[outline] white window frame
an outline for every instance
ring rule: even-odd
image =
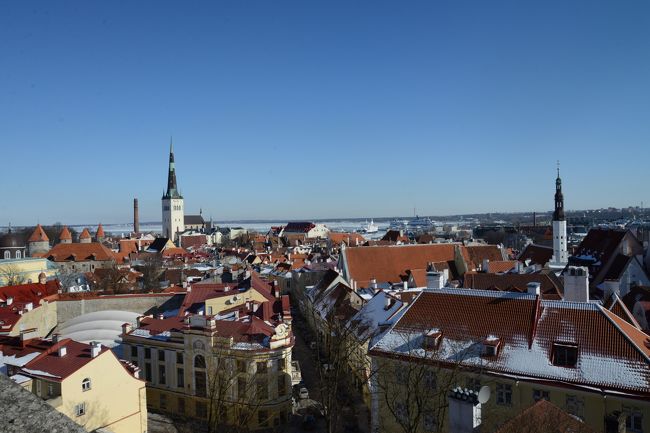
[[[82,416],[86,414],[86,404],[87,403],[83,402],[78,404],[75,406],[75,413],[77,417],[78,417]]]

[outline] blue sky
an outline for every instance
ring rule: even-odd
[[[426,1],[327,1],[137,2],[3,2],[0,6],[0,145],[2,165],[0,224],[54,223],[130,222],[133,197],[139,197],[142,220],[160,220],[160,195],[165,186],[169,137],[174,136],[178,179],[188,214],[202,209],[217,220],[279,218],[283,219],[411,215],[414,205],[420,214],[438,215],[475,212],[551,210],[556,159],[561,159],[567,209],[650,204],[650,2],[548,1]]]

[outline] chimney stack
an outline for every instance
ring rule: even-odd
[[[527,293],[530,294],[539,296],[541,293],[541,284],[538,282],[529,282],[527,285]]]
[[[139,216],[138,199],[134,198],[133,208],[134,216],[134,233],[138,234],[140,231],[139,220]]]
[[[584,267],[569,266],[568,270],[564,275],[564,300],[574,302],[589,302],[589,273],[588,268]]]
[[[449,433],[473,433],[477,427],[481,424],[481,405],[478,394],[474,391],[456,386],[448,395],[449,411]]]
[[[90,343],[91,349],[91,357],[94,358],[98,356],[101,350],[101,345],[100,343],[95,341],[91,341]]]
[[[63,357],[66,356],[67,352],[66,346],[62,346],[58,348],[58,355],[59,357]]]

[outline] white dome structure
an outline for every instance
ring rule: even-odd
[[[120,335],[122,331],[122,325],[125,323],[131,323],[135,325],[140,314],[132,312],[115,310],[104,311],[89,313],[76,317],[66,322],[59,326],[56,332],[63,338],[69,338],[78,342],[89,343],[92,341],[98,341],[103,345],[112,348],[119,345],[121,342]]]

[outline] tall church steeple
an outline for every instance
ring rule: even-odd
[[[173,147],[173,143],[170,137],[169,163],[167,192],[162,195],[162,211],[163,237],[170,238],[173,242],[177,241],[178,235],[185,230],[184,223],[184,201],[178,190],[175,169],[175,165]]]
[[[170,139],[169,166],[168,173],[168,182],[167,191],[163,198],[182,198],[178,191],[175,169],[174,155],[173,150],[173,142],[171,138]]]
[[[564,211],[564,203],[562,189],[562,184],[559,171],[559,160],[557,166],[556,188],[554,200],[555,205],[552,224],[553,232],[553,255],[549,264],[549,268],[557,270],[561,270],[568,264],[568,251],[567,228]]]
[[[557,167],[556,189],[555,196],[555,209],[553,215],[553,221],[562,221],[565,219],[564,212],[564,206],[562,190],[562,184],[560,176],[560,171],[559,162],[558,160]]]

